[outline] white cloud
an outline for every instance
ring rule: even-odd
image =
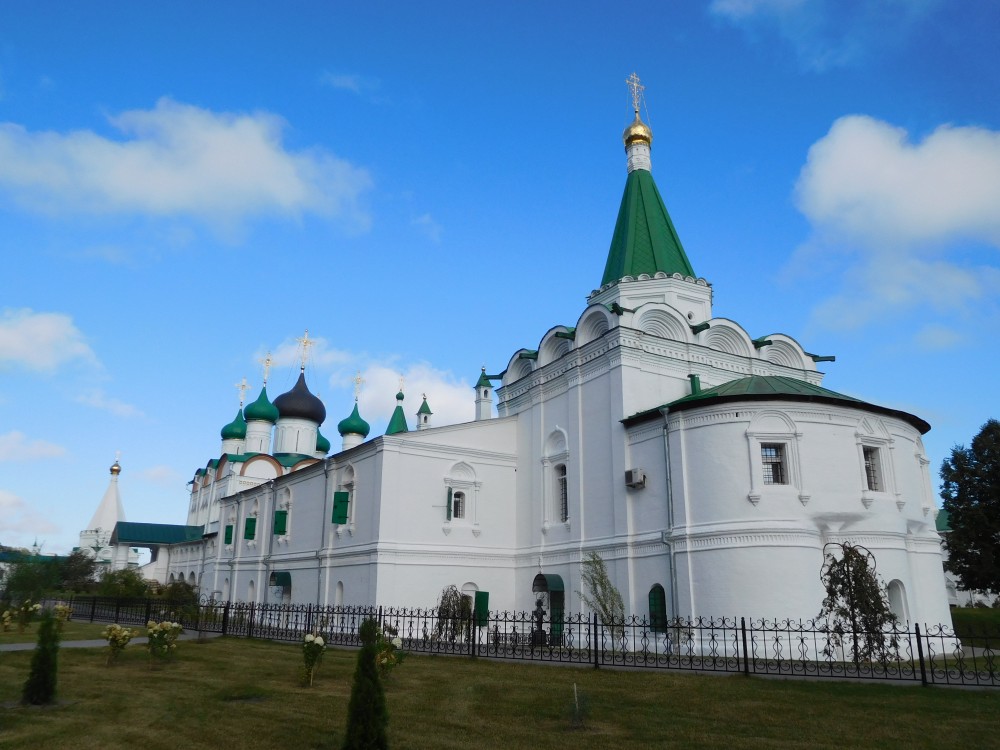
[[[759,29],[775,32],[793,47],[804,68],[818,72],[859,63],[874,51],[882,51],[906,37],[915,24],[927,16],[941,0],[713,0],[708,7],[711,14],[756,36]]]
[[[309,337],[310,345],[308,353],[307,366],[320,369],[328,369],[352,361],[356,356],[332,347],[324,337]],[[271,351],[272,368],[281,369],[300,365],[302,357],[302,346],[298,337],[291,337],[286,339]],[[267,352],[261,351],[255,355],[255,360],[261,361]]]
[[[14,123],[0,123],[0,182],[21,204],[56,215],[69,212],[139,214],[163,217],[195,217],[216,228],[228,229],[253,216],[264,214],[296,218],[308,213],[339,219],[353,229],[366,229],[371,222],[358,200],[373,185],[368,172],[320,148],[291,152],[282,145],[283,119],[268,113],[219,113],[161,98],[152,110],[131,110],[109,118],[109,123],[123,136],[115,141],[88,130],[67,133],[31,132]]]
[[[325,71],[320,75],[320,84],[339,90],[347,91],[366,98],[372,102],[379,103],[383,100],[374,97],[375,93],[380,89],[381,83],[378,78],[356,74]]]
[[[441,225],[433,219],[429,213],[425,213],[413,219],[411,223],[429,239],[435,243],[439,243],[443,231]]]
[[[968,341],[969,337],[961,332],[947,326],[939,324],[932,324],[926,326],[917,333],[915,340],[921,349],[932,351],[952,349],[962,345]]]
[[[941,126],[917,145],[910,142],[905,130],[866,116],[855,115],[838,118],[827,135],[812,146],[796,187],[799,208],[814,224],[827,225],[870,244],[883,242],[913,244],[967,238],[1000,244],[1000,133],[981,128]]]
[[[9,462],[24,461],[61,456],[65,454],[65,447],[39,439],[30,440],[20,431],[12,431],[5,434],[0,435],[0,462],[9,461]]]
[[[387,421],[396,407],[395,395],[399,389],[399,377],[404,377],[403,390],[405,397],[403,408],[410,430],[415,428],[415,416],[425,393],[433,414],[431,422],[434,427],[470,421],[474,418],[474,390],[472,384],[458,379],[451,373],[439,370],[428,364],[421,362],[397,368],[387,364],[371,364],[361,372],[365,382],[359,403],[359,410],[367,421]]]
[[[185,479],[175,468],[167,465],[155,465],[142,470],[138,474],[139,477],[151,483],[167,487],[175,487],[184,483]]]
[[[113,397],[109,397],[101,389],[94,389],[77,396],[75,400],[79,403],[112,413],[116,416],[124,418],[140,418],[145,416],[143,412],[136,407]]]
[[[1000,246],[1000,133],[979,128],[942,126],[919,143],[911,143],[904,130],[866,116],[848,116],[836,120],[829,133],[812,146],[796,187],[797,204],[816,231],[802,248],[817,259],[828,256],[822,265],[830,281],[841,287],[815,308],[815,319],[825,327],[852,329],[880,316],[918,308],[927,314],[987,312],[1000,294],[1000,269],[993,263],[971,263],[964,255],[968,245]],[[947,339],[939,328],[929,328],[916,338],[920,346],[942,346]]]
[[[70,316],[59,313],[41,313],[26,309],[5,309],[0,316],[0,365],[16,365],[38,371],[51,371],[64,364],[77,359],[97,365],[96,355],[86,343],[83,335],[75,326]]]
[[[59,527],[53,524],[43,515],[31,509],[23,499],[8,491],[0,489],[0,534],[5,535],[5,543],[17,546],[18,542],[7,542],[7,535],[14,534],[20,539],[24,540],[33,535],[52,533],[58,531]],[[22,544],[29,544],[27,540]]]

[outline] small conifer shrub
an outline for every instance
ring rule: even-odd
[[[388,718],[383,690],[376,665],[377,645],[381,629],[377,620],[367,619],[362,623],[360,631],[362,647],[358,654],[348,711],[348,721],[342,750],[384,750],[388,747],[386,734]]]
[[[41,619],[36,647],[32,658],[29,676],[24,685],[22,695],[22,704],[44,705],[54,702],[57,682],[57,668],[59,645],[59,630],[56,618],[51,611],[45,609]]]

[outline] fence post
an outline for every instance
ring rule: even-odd
[[[255,604],[251,601],[249,611],[249,616],[247,624],[247,638],[250,639],[253,637],[253,630],[255,611]]]
[[[384,624],[383,617],[383,609],[382,605],[380,605],[378,611],[378,620],[380,628],[381,630]]]
[[[148,623],[150,620],[151,612],[152,600],[147,597],[146,602],[146,606],[145,621]]]
[[[116,597],[116,604],[115,611],[114,622],[118,623],[120,609],[121,599],[120,597]]]
[[[743,669],[744,675],[749,675],[749,657],[747,635],[746,628],[745,617],[741,616],[741,627],[743,656]]]
[[[96,607],[97,597],[93,596],[91,600],[90,622],[93,623],[95,618]]]
[[[598,615],[595,611],[593,614],[593,627],[592,644],[594,656],[594,668],[599,669],[599,659],[597,634],[598,624]]]
[[[224,606],[223,612],[222,625],[222,635],[226,637],[228,630],[228,622],[230,607],[230,602],[227,601]]]
[[[307,605],[307,610],[306,633],[312,633],[312,607],[311,603]]]
[[[923,687],[927,687],[928,683],[926,673],[921,634],[919,626],[919,623],[914,623],[915,633],[917,641],[918,656],[919,660],[921,677],[921,683]]]

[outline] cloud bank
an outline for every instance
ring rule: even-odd
[[[367,229],[371,220],[360,204],[361,195],[373,186],[368,172],[320,148],[291,151],[281,142],[285,122],[274,114],[216,112],[162,98],[152,110],[130,110],[107,119],[121,137],[115,140],[90,131],[58,132],[32,132],[15,123],[0,123],[0,186],[23,206],[51,214],[134,214],[158,217],[192,217],[218,228],[229,228],[257,215],[297,218],[308,213],[339,220],[355,230]]]
[[[53,371],[62,365],[77,360],[97,365],[97,359],[80,330],[76,328],[70,316],[61,313],[39,312],[25,308],[21,309],[5,309],[0,315],[0,366],[17,366],[36,371]]]

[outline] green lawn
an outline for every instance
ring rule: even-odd
[[[392,748],[614,748],[681,747],[835,748],[866,747],[987,747],[995,743],[1000,707],[1000,692],[903,686],[620,671],[504,663],[460,657],[409,656],[386,683]],[[311,690],[300,685],[301,653],[297,645],[252,640],[216,639],[205,642],[179,641],[176,661],[150,669],[142,646],[130,647],[116,666],[105,668],[103,649],[65,649],[60,654],[59,704],[49,708],[27,708],[16,705],[30,662],[31,652],[0,653],[0,747],[101,748],[340,748],[356,651],[328,650]],[[570,719],[574,682],[589,709],[583,729],[573,729]]]

